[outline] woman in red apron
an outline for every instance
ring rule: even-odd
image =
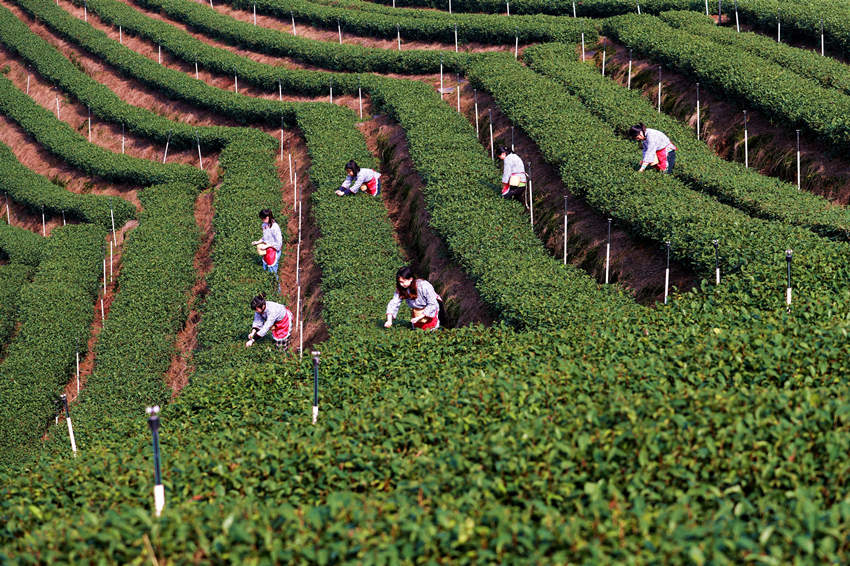
[[[293,320],[291,312],[282,304],[266,300],[264,292],[253,298],[250,304],[255,313],[250,333],[245,347],[251,347],[257,337],[261,338],[271,331],[275,343],[278,348],[287,348],[289,345]]]
[[[424,330],[434,330],[439,328],[439,304],[440,298],[430,283],[423,279],[416,279],[410,267],[405,266],[398,270],[396,277],[396,291],[387,306],[385,327],[390,328],[397,313],[402,300],[406,302],[413,312],[410,322],[416,328]]]
[[[660,171],[664,173],[672,173],[676,157],[676,147],[664,133],[660,131],[648,128],[642,123],[631,127],[629,131],[629,137],[638,141],[642,142],[642,147],[643,155],[640,164],[639,171],[642,172],[649,166],[655,167]]]

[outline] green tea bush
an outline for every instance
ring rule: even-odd
[[[14,330],[18,318],[19,296],[22,289],[30,280],[33,270],[30,265],[12,264],[0,265],[0,354]]]
[[[42,247],[44,243],[44,239],[38,234],[10,225],[5,222],[0,222],[0,253],[4,257],[8,258],[11,262],[25,264],[31,266],[37,266],[41,260],[42,256]]]

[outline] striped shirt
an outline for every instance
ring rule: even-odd
[[[282,246],[282,235],[280,227],[277,222],[272,222],[270,227],[267,223],[262,223],[262,242],[272,247],[279,252]]]
[[[256,333],[256,337],[264,337],[276,322],[284,320],[291,321],[292,317],[292,313],[282,304],[270,301],[266,301],[266,306],[263,314],[255,312],[252,328],[258,329]]]
[[[347,176],[341,187],[349,190],[353,193],[357,193],[361,188],[362,185],[375,181],[380,177],[380,173],[368,168],[361,168],[356,177]]]
[[[423,314],[428,317],[432,318],[437,316],[439,311],[438,296],[432,285],[427,281],[423,279],[416,279],[417,296],[413,299],[405,299],[405,301],[411,309],[425,309]],[[397,289],[392,298],[387,305],[386,314],[396,318],[401,302]]]

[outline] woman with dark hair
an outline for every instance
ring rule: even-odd
[[[361,168],[353,159],[345,165],[346,178],[336,192],[337,196],[343,196],[356,194],[361,188],[370,195],[375,196],[379,195],[381,187],[380,175],[377,171],[367,168]]]
[[[254,344],[256,336],[262,338],[271,330],[272,336],[278,348],[285,348],[289,347],[292,323],[292,313],[282,304],[266,300],[264,292],[253,298],[250,304],[255,313],[250,333],[245,348],[250,347]]]
[[[501,196],[505,198],[509,198],[521,193],[526,189],[527,177],[522,159],[508,147],[503,145],[499,149],[498,157],[503,161],[502,187]]]
[[[660,171],[664,173],[672,173],[675,162],[677,148],[663,132],[648,128],[642,123],[640,123],[631,127],[628,133],[629,138],[642,142],[642,147],[643,155],[640,163],[639,172],[643,172],[648,166],[655,166]]]
[[[387,306],[385,327],[390,329],[403,299],[412,310],[413,315],[410,321],[416,329],[431,330],[439,328],[439,296],[429,282],[423,279],[417,279],[410,267],[405,266],[399,269],[396,275],[396,291]]]
[[[264,209],[259,212],[259,217],[263,222],[261,227],[262,231],[262,238],[251,243],[256,247],[258,255],[260,255],[262,264],[264,270],[277,274],[280,255],[280,251],[282,247],[282,235],[280,227],[275,221],[271,209]]]

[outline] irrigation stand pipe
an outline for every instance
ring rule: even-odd
[[[162,46],[158,44],[157,46],[158,48],[158,63],[161,64],[162,64],[161,47]]]
[[[79,344],[77,341],[76,348],[76,374],[75,372],[76,378],[76,390],[77,396],[79,396],[80,384],[80,359]]]
[[[719,254],[718,250],[719,242],[716,238],[712,241],[714,249],[715,269],[715,279],[716,285],[720,285],[720,277],[719,258]]]
[[[494,147],[493,127],[492,118],[492,109],[488,109],[489,126],[490,140],[490,146],[491,160],[495,160]]]
[[[574,0],[572,3],[572,7],[573,17],[576,18],[577,18],[576,11],[576,5]]]
[[[43,237],[46,237],[46,226],[45,215],[43,206],[41,207],[42,227],[42,233]]]
[[[70,441],[72,452],[75,458],[77,454],[77,449],[73,427],[70,415],[69,407],[67,398],[67,394],[62,394],[60,397],[65,414],[67,423]]]
[[[163,164],[166,162],[169,145],[172,134],[172,130],[168,130],[167,135],[167,139],[163,156],[162,162]]]
[[[195,130],[195,137],[197,144],[199,159],[199,166],[202,171],[203,169],[203,164],[201,150],[200,139],[197,130]]]
[[[339,44],[342,45],[342,38],[341,25],[339,20],[337,21],[338,25],[338,28]]]
[[[358,94],[359,116],[362,121],[363,116],[363,112],[362,93],[362,89],[360,85],[358,83]]]
[[[253,5],[253,25],[255,26],[257,25],[256,6],[256,2],[254,2]]]
[[[318,392],[318,376],[320,352],[318,351],[312,351],[311,353],[313,364],[313,388],[312,411],[312,423],[316,425],[319,413]]]
[[[609,284],[609,272],[610,258],[611,236],[611,227],[612,219],[608,217],[608,225],[606,249],[605,268],[605,284]]]
[[[641,13],[639,1],[637,1],[636,4],[637,10],[637,14],[640,15]]]
[[[658,79],[657,112],[660,113],[661,111],[661,93],[662,89],[661,74],[662,74],[661,65],[659,65],[658,70]]]
[[[563,262],[566,267],[567,262],[567,258],[568,220],[568,197],[566,194],[564,197],[564,231],[563,254]]]
[[[745,168],[748,168],[748,117],[747,112],[748,111],[744,110],[744,152]]]
[[[458,31],[457,24],[455,24],[454,27],[454,36],[455,50],[456,54],[459,50],[458,45]]]
[[[820,36],[821,52],[821,56],[825,56],[825,50],[824,33],[823,18],[820,18]]]
[[[401,50],[401,46],[400,31],[400,27],[397,23],[396,28],[397,26],[397,48],[400,53]]]
[[[63,208],[62,212],[62,216],[63,226],[67,225],[66,224],[65,212]]]
[[[284,143],[284,119],[282,115],[281,117],[280,142],[280,158],[281,162],[283,161]]]
[[[333,104],[333,88],[332,79],[329,83],[329,103],[332,104]]]
[[[282,102],[282,83],[280,79],[278,79],[279,93],[279,101]]]
[[[117,242],[115,234],[116,231],[115,228],[114,211],[112,206],[110,203],[110,214],[112,230],[113,241],[117,246]]]
[[[735,22],[736,26],[736,30],[739,34],[740,32],[739,18],[738,11],[738,7],[737,0],[735,0],[734,4]]]
[[[110,266],[109,272],[110,270],[109,279],[111,283],[113,280],[113,269],[114,257],[113,252],[114,246],[112,241],[110,241],[110,263],[109,268]]]
[[[475,119],[476,137],[480,139],[479,122],[479,112],[478,108],[477,89],[473,89],[474,97],[474,109]]]
[[[294,16],[292,12],[293,11],[290,12],[291,18],[292,30],[293,36],[297,36],[296,28],[295,23]]]
[[[801,163],[800,140],[800,131],[798,128],[796,131],[796,175],[797,185],[798,191],[801,190]]]
[[[632,51],[630,48],[629,53],[628,69],[627,78],[627,90],[630,90],[631,86],[632,72]]]
[[[196,80],[199,80],[199,75],[197,58],[194,62],[195,70],[195,76]]]
[[[606,56],[606,49],[603,49],[601,73],[603,77],[605,76]]]
[[[458,72],[456,76],[457,100],[457,110],[459,114],[461,111],[461,88],[460,75]]]
[[[159,434],[160,422],[159,416],[160,406],[146,407],[146,412],[148,415],[148,422],[152,435],[152,443],[154,458],[154,477],[155,481],[154,490],[154,497],[155,515],[159,517],[165,505],[165,500],[164,487],[162,483],[161,472],[161,464]]]
[[[670,264],[670,254],[671,244],[670,240],[665,242],[666,248],[666,265],[665,272],[664,295],[664,305],[668,304],[669,286]]]
[[[700,91],[699,86],[700,88],[700,84],[698,81],[696,84],[696,138],[700,140]]]
[[[123,122],[122,121],[121,128],[122,133],[121,142],[121,151],[123,155],[125,152],[125,126]]]
[[[441,55],[440,62],[440,92],[441,100],[442,100],[444,92],[443,66],[443,59]]]
[[[238,93],[238,75],[235,71],[234,73],[234,91],[237,95]]]
[[[781,44],[781,9],[777,9],[777,42]]]
[[[533,191],[531,169],[531,162],[528,162],[527,166],[528,168],[528,183],[527,181],[528,189],[529,208],[530,214],[530,222],[533,230],[534,224],[534,219],[533,196]]]
[[[709,16],[708,4],[708,0],[705,0],[705,15],[708,16]]]
[[[518,30],[515,30],[515,60],[519,59],[518,58]]]
[[[790,312],[792,296],[791,269],[791,265],[793,253],[792,249],[788,249],[785,253],[786,257],[787,271],[787,281],[786,298],[786,302],[787,310]]]
[[[585,60],[585,39],[583,31],[581,34],[581,61],[584,62]]]

